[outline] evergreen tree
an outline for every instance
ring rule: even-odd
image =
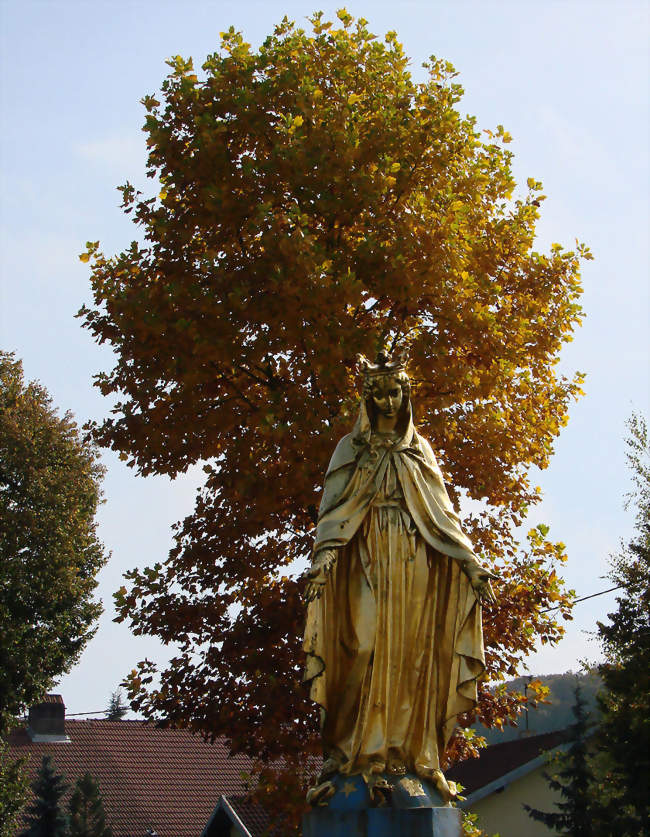
[[[119,689],[111,694],[108,707],[106,711],[106,719],[114,721],[121,720],[128,711],[129,707],[123,702],[122,694]]]
[[[552,775],[544,774],[551,788],[560,794],[564,801],[556,803],[558,812],[543,812],[524,804],[525,809],[533,819],[543,823],[556,832],[574,837],[592,837],[593,833],[591,794],[594,780],[587,753],[588,714],[585,708],[585,704],[579,684],[575,690],[575,703],[573,709],[576,721],[573,726],[571,744],[567,753],[559,758],[558,770]]]
[[[70,837],[112,837],[112,832],[106,823],[106,818],[98,784],[88,772],[78,780],[69,802],[70,822]]]
[[[628,426],[630,430],[628,460],[632,466],[635,489],[631,497],[637,507],[637,537],[613,561],[610,577],[624,591],[617,598],[618,609],[609,615],[609,624],[598,624],[606,660],[599,668],[606,689],[600,698],[602,714],[598,743],[603,771],[599,802],[603,822],[598,833],[606,837],[637,837],[650,834],[650,504],[650,449],[646,424],[640,417],[633,417]]]
[[[68,819],[60,807],[61,800],[68,788],[61,775],[56,774],[50,756],[44,756],[41,767],[32,786],[36,797],[33,803],[27,810],[24,820],[27,827],[20,833],[19,837],[69,837],[69,830]]]

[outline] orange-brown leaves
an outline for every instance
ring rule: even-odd
[[[354,369],[357,352],[371,355],[380,345],[409,347],[418,421],[454,487],[487,502],[488,513],[473,528],[477,546],[500,567],[502,604],[487,618],[490,672],[496,677],[514,670],[538,637],[555,640],[559,629],[538,610],[561,592],[548,570],[560,555],[535,542],[522,557],[511,533],[537,495],[527,476],[531,464],[544,468],[582,380],[557,375],[558,354],[580,319],[579,259],[590,257],[586,248],[540,254],[532,250],[542,194],[533,178],[522,196],[516,190],[504,128],[483,134],[455,108],[462,94],[451,65],[432,58],[426,82],[414,83],[394,33],[381,42],[344,12],[335,26],[317,15],[308,34],[285,20],[256,52],[231,29],[197,74],[190,62],[176,57],[159,96],[144,98],[150,176],[159,182],[148,199],[124,185],[124,204],[142,230],[143,242],[110,259],[91,246],[94,307],[81,310],[84,324],[99,341],[109,341],[118,356],[114,370],[97,380],[102,392],[121,399],[111,418],[95,429],[97,439],[123,453],[141,471],[174,474],[201,460],[210,467],[194,513],[178,527],[176,548],[152,578],[135,570],[119,611],[139,631],[181,638],[183,652],[174,667],[163,673],[160,692],[133,686],[143,710],[187,720],[209,734],[227,734],[264,754],[272,741],[303,746],[313,725],[299,681],[301,606],[296,582],[277,576],[307,554],[323,472],[335,443],[353,424],[357,391]],[[493,714],[501,718],[513,708],[506,700]]]

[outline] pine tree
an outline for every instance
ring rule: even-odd
[[[27,810],[24,820],[27,827],[20,833],[19,837],[70,837],[68,819],[61,808],[60,802],[68,787],[64,782],[62,776],[55,773],[51,757],[45,755],[35,781],[32,786],[36,798],[31,806]]]
[[[602,811],[602,823],[599,832],[604,837],[639,837],[650,834],[650,507],[650,446],[646,424],[641,418],[634,416],[628,424],[630,431],[628,460],[632,468],[635,490],[631,496],[637,509],[637,537],[613,559],[610,578],[623,589],[617,600],[618,609],[609,615],[609,624],[598,624],[606,660],[599,668],[605,689],[600,699],[602,718],[598,738],[601,766],[603,771],[598,804]]]
[[[111,694],[108,707],[106,711],[106,719],[113,721],[121,720],[128,711],[129,707],[123,702],[122,694],[119,689]]]
[[[82,777],[77,780],[75,788],[69,802],[70,822],[70,837],[112,837],[112,831],[106,824],[106,817],[98,784],[88,772]]]
[[[543,812],[524,804],[524,808],[533,819],[543,823],[556,832],[574,837],[592,837],[593,833],[591,793],[594,780],[587,752],[587,736],[589,728],[589,718],[579,684],[575,690],[575,703],[573,709],[576,721],[573,726],[571,744],[566,754],[560,758],[559,769],[552,775],[544,774],[551,788],[560,794],[564,801],[556,803],[557,812]]]

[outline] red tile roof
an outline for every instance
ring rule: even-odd
[[[242,822],[253,837],[262,837],[267,834],[271,822],[270,817],[266,810],[260,805],[252,801],[245,796],[227,796],[228,801]]]
[[[472,793],[552,749],[567,741],[569,733],[566,729],[553,732],[522,738],[490,746],[483,750],[479,758],[467,760],[456,765],[446,772],[447,778],[461,783],[465,787],[464,796]]]
[[[33,779],[44,755],[52,756],[55,770],[63,774],[70,786],[87,771],[98,781],[108,819],[115,837],[143,837],[150,827],[161,837],[200,837],[221,796],[225,797],[253,837],[261,837],[271,822],[267,812],[259,805],[247,799],[246,773],[251,769],[251,761],[245,756],[230,757],[223,739],[210,744],[186,730],[165,729],[137,721],[77,720],[66,719],[65,729],[71,743],[33,743],[25,730],[13,731],[8,740],[14,756],[30,755],[28,770]],[[567,731],[559,731],[489,746],[478,759],[471,759],[455,766],[447,774],[448,778],[462,783],[467,795],[483,787],[567,740]],[[59,702],[60,696],[51,695],[49,702]]]
[[[8,738],[14,756],[30,755],[29,771],[33,779],[44,755],[51,755],[55,768],[71,785],[87,771],[98,781],[108,820],[116,837],[142,837],[148,828],[153,828],[160,837],[199,837],[218,801],[220,795],[239,797],[246,793],[247,787],[241,775],[250,769],[250,760],[242,755],[230,758],[224,741],[216,741],[213,746],[185,730],[162,729],[136,721],[80,720],[66,719],[66,731],[71,743],[34,743],[24,730],[14,732]]]

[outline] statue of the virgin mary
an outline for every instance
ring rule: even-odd
[[[450,502],[438,464],[429,444],[414,428],[409,383],[403,356],[393,361],[381,352],[374,365],[361,357],[364,380],[359,416],[353,431],[338,442],[326,474],[307,589],[308,608],[304,644],[307,659],[305,679],[310,682],[311,698],[320,705],[325,761],[318,785],[310,793],[312,803],[322,802],[335,789],[329,780],[336,774],[363,776],[371,792],[390,789],[385,776],[411,774],[434,783],[445,802],[454,796],[440,769],[440,760],[460,714],[476,706],[478,680],[484,670],[481,618],[481,601],[494,602],[489,573],[480,564]]]

